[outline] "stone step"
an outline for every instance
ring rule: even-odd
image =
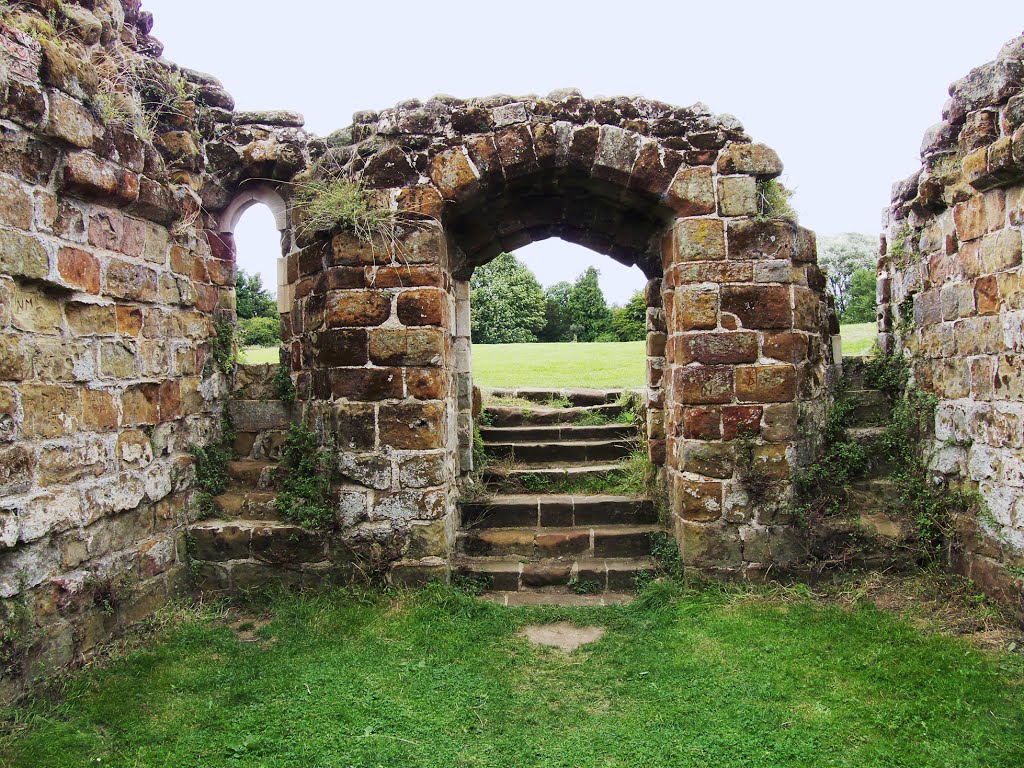
[[[653,535],[664,530],[658,525],[633,526],[612,525],[595,527],[578,526],[562,528],[484,528],[464,530],[457,533],[456,552],[471,557],[514,556],[524,558],[563,558],[570,557],[599,558],[646,557],[651,553]]]
[[[842,363],[843,379],[850,389],[867,389],[865,378],[866,366],[867,362],[870,358],[866,356],[849,356],[844,353]]]
[[[297,407],[293,405],[288,405],[279,400],[258,400],[234,399],[227,402],[227,410],[236,431],[241,433],[250,432],[254,433],[266,430],[286,430],[297,414]]]
[[[888,513],[898,509],[900,504],[899,490],[895,481],[887,478],[876,478],[856,481],[851,484],[846,506],[851,515],[869,515],[877,513]]]
[[[261,562],[287,564],[325,561],[326,538],[323,533],[302,528],[288,523],[259,520],[211,520],[201,521],[189,527],[188,546],[190,555],[193,560],[205,562],[222,562],[238,560],[256,560]]]
[[[869,466],[865,475],[867,479],[883,478],[888,475],[894,467],[893,463],[886,459],[883,442],[886,431],[886,427],[876,426],[869,427],[851,427],[846,430],[846,435],[848,440],[861,446],[865,449],[869,462]]]
[[[605,592],[593,594],[582,594],[573,592],[566,588],[551,588],[547,590],[526,590],[518,592],[490,592],[483,594],[481,599],[509,607],[543,606],[566,607],[600,607],[614,605],[625,605],[636,599],[635,592]]]
[[[563,424],[573,424],[589,416],[599,415],[609,419],[616,419],[622,412],[622,407],[616,404],[562,408],[541,407],[487,406],[483,409],[489,426],[496,427],[537,426]]]
[[[606,463],[596,464],[579,463],[553,466],[547,464],[533,465],[525,464],[512,467],[492,466],[484,469],[481,476],[485,484],[522,484],[529,485],[531,481],[541,486],[552,483],[576,479],[599,478],[621,469],[621,464]]]
[[[591,426],[559,425],[507,427],[494,427],[484,426],[479,429],[485,444],[496,443],[521,443],[564,442],[594,440],[604,440],[633,437],[637,435],[637,426],[621,422],[603,425]]]
[[[238,486],[247,490],[252,489],[267,489],[272,485],[273,470],[279,465],[275,462],[263,460],[245,459],[229,462],[227,466],[227,472],[229,480],[234,482]]]
[[[593,585],[594,592],[626,592],[634,590],[637,577],[657,572],[656,562],[646,558],[618,558],[566,560],[544,560],[523,562],[515,558],[471,558],[465,557],[456,559],[453,563],[453,575],[484,582],[490,592],[518,592],[526,590],[565,587],[572,583],[582,586]]]
[[[622,496],[592,495],[579,496],[561,495],[543,495],[535,496],[511,494],[504,494],[461,505],[462,526],[468,528],[499,528],[552,527],[655,524],[659,519],[652,500]]]
[[[887,424],[891,415],[892,405],[888,396],[883,391],[872,389],[862,389],[860,390],[849,390],[848,394],[855,406],[851,417],[851,426],[877,426]]]
[[[277,461],[281,459],[287,434],[285,430],[268,430],[257,432],[237,432],[233,443],[233,447],[236,455],[241,458]]]
[[[228,491],[214,498],[213,502],[222,518],[240,518],[250,520],[278,520],[278,515],[275,506],[276,494],[272,492],[258,491]]]
[[[540,403],[545,403],[555,400],[568,400],[572,406],[590,406],[614,403],[625,394],[628,390],[616,389],[606,390],[582,388],[570,388],[560,389],[523,387],[525,388],[498,388],[481,390],[485,402],[491,399],[520,399]]]
[[[499,459],[510,459],[514,461],[530,463],[551,462],[599,462],[612,461],[627,457],[633,450],[633,441],[623,439],[615,440],[595,440],[566,442],[522,443],[489,443],[485,445],[486,454]]]

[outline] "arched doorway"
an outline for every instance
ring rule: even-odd
[[[687,562],[701,568],[735,573],[781,561],[791,524],[782,517],[763,515],[745,489],[735,438],[748,434],[754,461],[784,484],[814,450],[797,428],[799,420],[821,418],[829,357],[821,275],[816,266],[813,234],[763,208],[761,192],[783,169],[773,150],[753,143],[733,117],[712,115],[704,107],[680,108],[641,99],[588,100],[568,91],[546,99],[435,100],[362,116],[350,133],[352,143],[327,150],[338,177],[363,184],[413,224],[396,226],[393,249],[383,253],[346,234],[311,238],[288,257],[288,274],[295,274],[291,320],[292,361],[300,397],[345,440],[350,463],[379,468],[372,483],[353,478],[344,501],[357,525],[387,527],[410,541],[402,568],[445,569],[457,523],[457,486],[473,424],[468,278],[473,268],[502,252],[554,235],[641,268],[650,280],[652,375],[647,391],[651,456],[664,464],[674,528]]]

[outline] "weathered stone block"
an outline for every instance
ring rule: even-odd
[[[15,276],[20,276],[32,279],[46,279],[49,269],[49,265],[47,252],[37,240],[28,235],[10,230],[0,230],[0,272]]]
[[[369,345],[370,358],[375,364],[391,366],[440,366],[444,360],[445,346],[443,333],[438,329],[428,328],[416,329],[377,329],[370,332]]]
[[[704,288],[680,288],[673,293],[673,302],[675,306],[674,315],[679,320],[679,331],[714,329],[718,326],[719,297],[716,290]]]
[[[758,357],[757,334],[741,332],[710,332],[688,334],[673,338],[676,348],[674,359],[677,364],[687,364],[694,362],[711,365],[751,362],[755,362]]]
[[[757,199],[756,182],[753,176],[741,175],[743,176],[718,176],[718,205],[719,213],[723,216],[745,216],[757,214]]]
[[[734,174],[748,174],[763,178],[773,178],[781,175],[784,169],[782,162],[775,151],[763,144],[745,144],[729,143],[720,155],[718,161],[718,172],[723,175]]]
[[[706,440],[716,440],[722,437],[721,419],[722,415],[722,409],[718,407],[705,407],[701,408],[681,408],[682,436],[687,439]]]
[[[745,328],[770,329],[778,329],[791,328],[793,324],[793,316],[791,305],[790,287],[784,286],[758,285],[746,286],[738,286],[726,285],[721,290],[721,310],[735,315]]]
[[[382,291],[355,290],[333,291],[327,298],[325,319],[329,327],[377,326],[383,324],[391,314],[393,295]]]
[[[714,366],[693,365],[674,369],[673,374],[674,390],[676,401],[683,404],[718,404],[732,402],[734,395],[734,369],[730,366]]]
[[[690,218],[678,220],[673,230],[673,235],[668,244],[665,261],[666,266],[675,263],[693,261],[715,261],[725,259],[725,238],[724,223],[716,219]]]
[[[1022,236],[1020,231],[1005,229],[986,236],[982,239],[980,248],[981,270],[983,274],[992,274],[1007,269],[1020,266],[1022,254]]]
[[[710,522],[719,519],[722,514],[722,496],[723,486],[721,482],[713,481],[692,481],[673,474],[671,484],[671,499],[674,512],[681,518],[688,521]]]
[[[71,247],[63,247],[58,253],[58,270],[61,277],[66,284],[91,294],[98,294],[100,290],[100,268],[98,260],[90,253]]]
[[[434,289],[407,290],[398,295],[397,304],[397,312],[400,322],[408,326],[439,326],[443,324],[446,306],[445,295],[442,291]]]
[[[352,450],[367,449],[373,448],[376,443],[376,409],[373,404],[365,403],[342,403],[334,403],[331,413],[331,427],[339,448]]]
[[[680,216],[699,216],[714,213],[716,208],[716,200],[712,170],[704,166],[686,167],[680,169],[672,181],[665,195],[665,202]]]
[[[379,418],[379,431],[381,444],[397,450],[428,450],[442,447],[443,436],[443,420],[445,409],[444,404],[428,402],[381,404]]]
[[[796,369],[791,365],[760,365],[739,367],[735,371],[737,399],[743,402],[765,403],[788,402],[795,398],[797,381]]]
[[[357,366],[365,364],[368,360],[368,338],[367,331],[362,329],[331,329],[316,334],[314,338],[314,357],[319,365],[331,367]]]

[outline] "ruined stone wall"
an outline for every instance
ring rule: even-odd
[[[178,68],[159,58],[161,44],[148,35],[153,20],[133,0],[5,3],[0,21],[0,699],[17,689],[24,679],[70,662],[125,625],[148,614],[183,585],[187,575],[181,531],[191,517],[192,449],[217,438],[221,405],[230,383],[212,353],[218,321],[233,321],[235,264],[230,245],[215,236],[217,214],[246,176],[295,168],[295,153],[282,150],[298,129],[281,127],[282,117],[233,115],[231,99],[213,78]],[[245,157],[253,144],[264,151]]]
[[[791,563],[799,556],[792,519],[760,510],[744,493],[735,439],[746,432],[756,444],[756,463],[777,479],[782,507],[793,471],[813,457],[815,445],[796,428],[801,419],[812,436],[824,410],[831,348],[813,234],[760,208],[757,183],[777,178],[783,167],[772,149],[752,143],[735,117],[713,115],[701,104],[686,109],[638,98],[588,99],[568,89],[543,98],[503,96],[466,100],[449,97],[407,102],[384,112],[358,113],[353,125],[328,137],[317,166],[338,178],[358,181],[415,224],[401,229],[395,249],[373,249],[348,235],[316,236],[288,260],[289,282],[296,281],[289,331],[299,393],[321,410],[334,435],[348,434],[346,477],[353,482],[343,500],[353,535],[388,531],[409,570],[421,559],[432,573],[442,572],[451,553],[457,476],[466,469],[471,421],[471,368],[469,358],[465,288],[474,267],[535,240],[558,236],[642,269],[648,277],[648,433],[651,461],[665,465],[675,527],[689,565],[732,575]],[[430,465],[429,479],[406,477],[405,461]],[[407,546],[418,531],[430,531],[430,549]]]
[[[1005,44],[995,61],[977,68],[953,84],[940,121],[926,132],[921,149],[923,169],[893,188],[893,203],[887,211],[879,270],[879,327],[884,348],[902,350],[912,361],[916,385],[938,396],[932,469],[939,476],[977,486],[986,507],[976,520],[960,520],[961,537],[953,557],[985,589],[1019,602],[1022,585],[1020,567],[1024,561],[1024,292],[1021,285],[1024,218],[1024,36]]]

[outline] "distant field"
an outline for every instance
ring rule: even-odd
[[[474,383],[483,388],[508,387],[543,387],[642,388],[645,383],[645,342],[620,343],[570,343],[487,345],[479,344],[472,346]],[[863,355],[869,352],[875,340],[877,329],[874,323],[845,325],[841,329],[844,355]],[[277,363],[279,351],[274,347],[251,347],[240,350],[241,363]]]
[[[279,349],[276,347],[248,347],[240,349],[239,354],[240,362],[245,364],[277,363],[279,360]]]
[[[475,344],[472,351],[474,384],[483,388],[536,386],[534,387],[643,388],[645,381],[645,342],[626,342],[622,343],[564,343],[489,345]]]
[[[869,353],[877,338],[877,325],[873,322],[868,323],[845,325],[841,326],[842,349],[844,356],[863,355]]]

